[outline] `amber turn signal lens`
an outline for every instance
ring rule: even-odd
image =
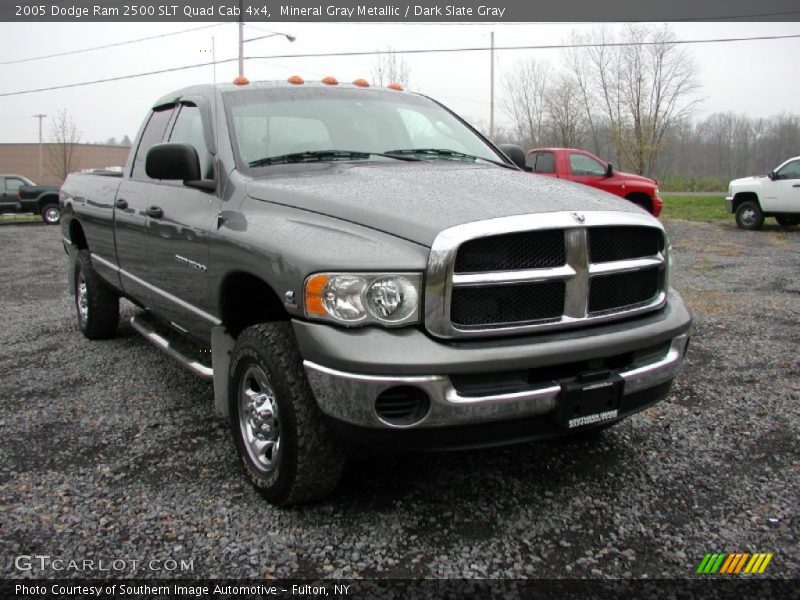
[[[318,274],[310,277],[306,282],[305,289],[305,307],[308,315],[323,315],[327,312],[323,304],[323,300],[322,293],[329,280],[329,276],[325,274]]]

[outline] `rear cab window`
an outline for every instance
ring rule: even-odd
[[[555,173],[555,158],[553,152],[537,152],[528,156],[526,160],[526,165],[535,173]]]

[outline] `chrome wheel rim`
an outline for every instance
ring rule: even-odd
[[[239,424],[244,446],[252,463],[262,472],[271,472],[276,468],[280,453],[280,422],[276,398],[265,372],[261,367],[252,364],[245,372],[239,383]]]
[[[751,208],[748,208],[743,210],[741,214],[741,218],[742,222],[746,225],[752,225],[755,221],[755,210]]]
[[[45,217],[47,221],[51,223],[55,222],[59,219],[60,213],[58,209],[54,208],[50,208],[45,211]]]
[[[86,283],[81,274],[76,289],[76,302],[80,323],[86,323],[89,314],[88,297],[88,292]]]

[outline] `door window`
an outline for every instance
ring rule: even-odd
[[[14,178],[6,178],[5,183],[5,189],[8,194],[13,195],[17,195],[19,188],[26,184],[22,180]]]
[[[606,168],[602,163],[586,155],[577,153],[571,153],[569,156],[570,167],[573,175],[580,176],[601,176],[605,174]]]
[[[800,179],[800,160],[795,160],[785,165],[780,169],[776,173],[776,180],[791,179]]]
[[[202,177],[214,179],[213,166],[210,162],[210,157],[205,140],[201,112],[196,105],[185,104],[181,107],[170,137],[170,143],[182,143],[192,145],[197,150]]]
[[[173,112],[173,107],[168,107],[161,109],[157,109],[153,111],[143,132],[139,144],[134,161],[132,176],[133,179],[141,181],[150,181],[145,172],[145,160],[147,152],[152,146],[163,141],[167,128]]]

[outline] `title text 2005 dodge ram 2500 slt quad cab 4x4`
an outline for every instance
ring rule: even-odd
[[[289,504],[321,497],[335,487],[343,466],[342,439],[409,449],[455,448],[514,442],[606,426],[665,398],[684,357],[691,323],[690,313],[669,285],[669,246],[662,225],[640,208],[598,190],[527,173],[453,113],[428,97],[397,90],[292,79],[288,82],[191,87],[163,97],[149,110],[122,179],[88,174],[71,175],[61,188],[63,234],[80,330],[90,339],[113,337],[119,320],[118,299],[124,296],[145,310],[132,319],[132,326],[199,375],[213,380],[216,410],[229,416],[234,441],[247,477],[272,503]],[[521,148],[506,150],[524,164]]]

